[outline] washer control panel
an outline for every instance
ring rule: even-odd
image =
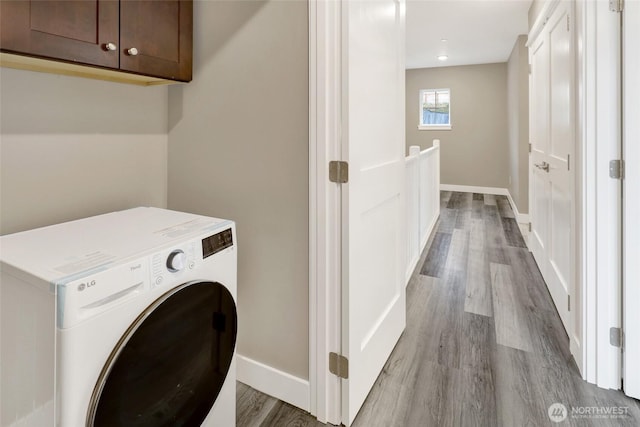
[[[186,262],[187,258],[185,254],[182,250],[178,249],[171,252],[168,257],[166,262],[166,266],[169,271],[173,273],[178,272],[182,270],[186,267]]]
[[[151,259],[151,288],[162,285],[169,276],[178,275],[182,272],[194,269],[196,265],[196,241],[183,244],[178,247],[170,248],[162,252],[154,254]]]

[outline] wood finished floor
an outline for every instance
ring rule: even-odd
[[[583,381],[569,351],[569,341],[540,274],[522,235],[506,197],[467,193],[441,192],[441,216],[407,288],[407,327],[373,387],[353,425],[359,427],[502,426],[506,427],[563,425],[578,426],[640,426],[640,403],[617,391],[600,389]],[[238,383],[237,426],[322,426],[307,413]],[[559,424],[552,423],[547,414],[549,406],[557,401],[568,407],[628,407],[628,417],[615,419],[569,418]]]

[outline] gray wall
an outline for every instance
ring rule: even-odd
[[[507,63],[490,64],[406,70],[406,136],[407,148],[412,145],[419,145],[423,149],[430,147],[433,139],[441,139],[441,183],[448,184],[506,188],[508,184],[508,138],[506,105],[507,101]],[[441,131],[418,130],[419,110],[419,89],[451,88],[451,115],[452,131]]]
[[[509,152],[509,175],[511,179],[509,191],[520,213],[528,213],[528,149],[529,123],[528,70],[528,49],[526,45],[527,35],[520,35],[516,41],[508,62],[508,98],[507,102],[508,112]]]
[[[166,203],[167,105],[167,87],[140,87],[72,77],[1,68],[0,75],[0,234],[6,234],[121,209],[142,205],[164,207]]]
[[[307,2],[201,1],[194,4],[195,28],[199,30],[194,39],[194,81],[188,85],[170,87],[169,93],[169,208],[233,219],[237,222],[239,263],[238,292],[240,328],[238,343],[238,353],[301,378],[308,378],[308,36]]]

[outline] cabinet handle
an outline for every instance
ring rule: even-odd
[[[139,52],[138,52],[137,48],[133,47],[126,50],[128,51],[126,51],[130,56],[134,56],[138,55]]]
[[[108,43],[104,44],[104,49],[108,51],[115,51],[117,48],[116,44],[109,42],[111,43]]]

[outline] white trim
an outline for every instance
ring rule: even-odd
[[[530,222],[530,218],[528,213],[520,213],[510,193],[510,192],[507,191],[507,197],[513,211],[516,219],[518,223],[528,223]]]
[[[621,153],[620,49],[620,15],[609,11],[608,2],[594,2],[596,9],[596,28],[591,29],[596,35],[596,62],[595,77],[596,81],[595,100],[596,115],[595,144],[595,159],[596,185],[592,190],[596,196],[596,236],[597,288],[596,292],[597,346],[597,385],[606,388],[621,389],[621,350],[609,344],[609,331],[611,327],[621,327],[621,217],[621,182],[608,177],[608,162],[612,159],[620,159]]]
[[[528,48],[532,44],[546,24],[550,16],[554,11],[560,2],[562,0],[547,0],[535,21],[528,35],[528,39],[526,45]]]
[[[309,0],[308,7],[309,31],[308,37],[309,49],[309,172],[309,294],[309,385],[310,401],[308,410],[313,415],[317,414],[316,380],[317,376],[317,332],[319,319],[317,312],[317,295],[318,261],[318,224],[317,215],[318,211],[317,202],[318,193],[317,188],[317,157],[316,153],[317,147],[317,106],[316,101],[317,81],[316,58],[316,39],[317,35],[315,1]]]
[[[341,304],[341,195],[340,186],[329,182],[327,166],[330,160],[340,160],[342,84],[341,53],[341,3],[318,0],[309,0],[309,94],[310,132],[316,133],[310,139],[310,160],[314,174],[310,181],[310,197],[314,197],[309,206],[315,205],[315,224],[310,224],[310,233],[315,236],[315,249],[309,253],[315,257],[310,264],[310,274],[315,275],[310,280],[310,286],[315,286],[315,291],[310,288],[309,303],[309,316],[310,339],[309,354],[311,411],[321,423],[341,424],[341,394],[340,379],[328,372],[328,352],[340,352]]]
[[[577,1],[575,13],[576,33],[576,44],[583,47],[576,50],[576,191],[576,242],[576,290],[580,290],[581,300],[575,302],[581,304],[581,313],[582,335],[578,346],[578,340],[571,340],[571,351],[584,380],[595,384],[597,357],[596,348],[597,336],[596,329],[597,319],[595,291],[596,287],[596,225],[595,184],[596,180],[595,159],[595,131],[596,125],[595,102],[595,73],[596,63],[594,30],[587,34],[587,29],[595,29],[595,4],[588,5],[587,1]]]
[[[492,187],[468,186],[464,185],[440,184],[440,190],[445,191],[466,192],[487,194],[496,195],[501,195],[508,196],[508,189],[504,188]]]
[[[502,195],[507,197],[515,216],[517,223],[529,223],[530,219],[528,214],[520,213],[510,193],[507,188],[471,186],[462,185],[440,184],[440,191],[452,191],[459,192],[476,193],[498,195]]]
[[[625,3],[624,16],[623,54],[624,72],[623,88],[624,136],[623,157],[629,167],[625,174],[623,199],[625,204],[624,211],[623,239],[624,243],[623,284],[623,326],[625,350],[624,355],[624,382],[625,394],[640,400],[640,367],[637,362],[640,358],[640,332],[637,327],[640,323],[640,312],[637,308],[637,304],[640,299],[640,266],[637,261],[640,257],[640,226],[637,219],[640,214],[640,201],[637,196],[640,192],[640,172],[637,166],[640,162],[640,124],[637,120],[640,115],[640,101],[636,95],[640,89],[640,59],[637,55],[640,45],[640,29],[637,24],[640,20],[640,1]]]
[[[237,354],[236,358],[237,364],[237,380],[261,392],[274,397],[306,411],[309,411],[310,405],[310,389],[309,382],[300,378],[266,365],[244,356]]]
[[[418,128],[419,130],[436,131],[448,131],[452,130],[452,129],[451,125],[419,125]]]

